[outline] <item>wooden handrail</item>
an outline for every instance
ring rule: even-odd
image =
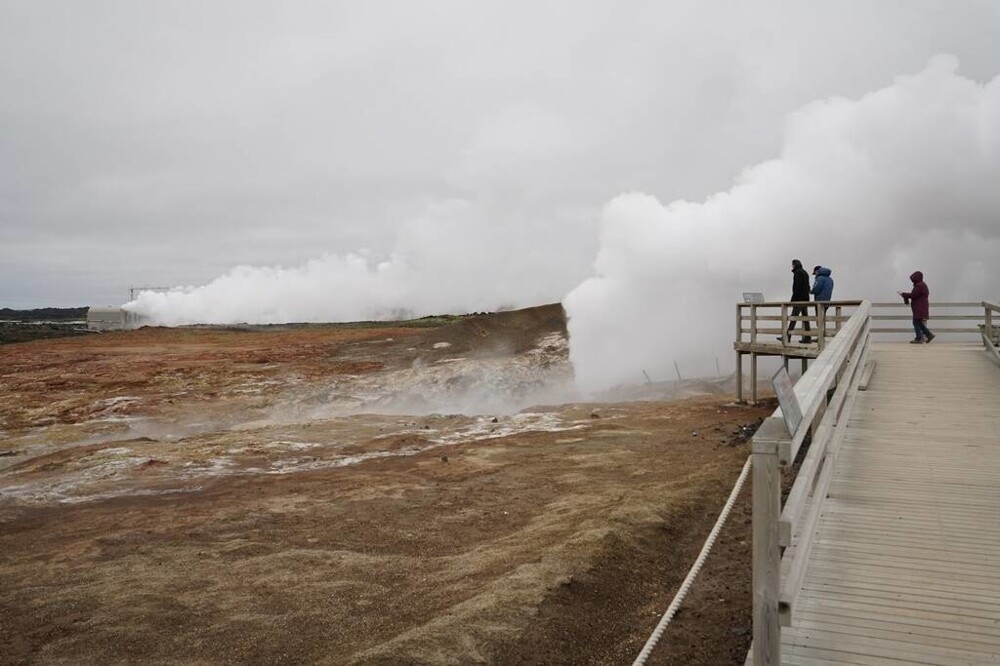
[[[745,342],[744,333],[749,333],[752,341],[757,344],[759,336],[766,341],[784,333],[793,320],[799,330],[795,335],[801,335],[802,321],[818,327],[821,311],[814,302],[787,302],[737,303],[737,343]],[[935,332],[979,335],[986,318],[992,317],[991,312],[996,312],[998,316],[993,319],[1000,322],[1000,311],[996,304],[984,302],[931,302]],[[913,332],[911,326],[901,324],[912,319],[909,314],[893,312],[903,309],[909,309],[909,305],[901,302],[873,302],[871,320],[877,323],[870,331],[874,334],[905,334]],[[860,301],[835,301],[827,303],[826,320],[828,326],[832,321],[836,327],[850,318],[838,316],[829,308],[849,308],[858,306]],[[807,315],[794,317],[786,313],[794,306],[805,306],[809,309]],[[819,338],[833,335],[831,331],[823,331],[821,335],[812,335],[818,348],[823,341]],[[993,325],[994,333],[1000,325]]]
[[[872,306],[869,301],[846,303],[858,308],[793,388],[803,417],[794,432],[788,432],[780,407],[761,426],[751,442],[753,461],[753,600],[754,636],[752,652],[755,665],[780,664],[780,626],[790,622],[812,543],[811,539],[832,474],[833,464],[843,436],[845,422],[864,375],[870,351]],[[782,509],[780,467],[790,465],[797,455],[806,436],[810,431],[813,437],[790,494]]]
[[[821,303],[831,306],[857,306],[865,301],[857,300],[831,301],[768,301],[752,303],[737,303],[738,307],[742,308],[761,307],[775,307],[783,305],[794,305],[798,306],[805,305],[814,305]]]
[[[982,302],[930,302],[933,322],[932,327],[935,333],[954,333],[978,335],[984,319],[981,309],[983,306]],[[912,317],[908,314],[884,314],[879,311],[909,309],[909,304],[898,302],[891,303],[874,303],[873,321],[889,325],[874,326],[871,331],[876,334],[891,333],[901,333],[908,334],[912,332],[911,326],[892,326],[893,322],[909,321]],[[964,310],[964,312],[947,312],[956,309]]]
[[[981,304],[984,309],[984,323],[981,327],[981,333],[984,345],[997,361],[1000,361],[1000,327],[995,326],[993,316],[994,313],[1000,314],[1000,305],[991,302],[983,301]]]
[[[798,326],[806,321],[814,327],[807,335],[801,326],[795,334],[812,338],[814,347],[822,350],[826,344],[826,338],[835,335],[843,323],[848,321],[849,317],[843,315],[843,308],[855,308],[861,305],[863,301],[833,301],[827,302],[805,301],[796,302],[787,301],[783,302],[738,303],[736,311],[736,343],[741,344],[747,342],[743,334],[749,334],[749,343],[755,345],[761,343],[757,336],[764,336],[768,344],[777,335],[783,337],[782,344],[790,342],[785,334],[790,323],[796,321]],[[807,308],[807,315],[791,316],[790,310],[797,307]],[[761,327],[760,322],[776,323],[780,322],[780,329],[774,326]],[[743,325],[749,321],[749,328]]]

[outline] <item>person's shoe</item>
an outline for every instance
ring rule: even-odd
[[[784,337],[782,336],[778,336],[775,338],[779,341],[784,342]]]
[[[802,339],[801,337],[801,342],[805,344],[811,344],[812,342],[812,338],[810,337],[803,337]]]
[[[932,333],[928,333],[928,334],[926,338],[926,342],[929,343],[933,341],[934,338],[935,340],[936,335]]]
[[[910,341],[910,344],[923,344],[925,340],[921,339],[915,339]]]

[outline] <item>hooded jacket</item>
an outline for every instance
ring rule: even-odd
[[[914,319],[929,319],[929,290],[927,286],[923,281],[923,275],[921,271],[917,271],[910,275],[910,279],[913,284],[913,289],[909,292],[902,293],[905,302],[910,304]]]
[[[832,297],[834,282],[831,276],[831,269],[824,267],[820,267],[817,272],[817,276],[814,282],[811,292],[815,297],[815,301],[830,301]]]

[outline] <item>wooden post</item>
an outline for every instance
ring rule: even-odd
[[[783,303],[781,306],[781,336],[783,345],[787,344],[791,337],[787,335],[788,321],[788,312],[787,305]]]
[[[817,325],[819,329],[819,336],[818,347],[821,352],[825,348],[826,326],[826,309],[819,301],[817,304],[817,318],[818,320]]]
[[[993,333],[992,314],[992,310],[989,306],[984,303],[985,313],[985,323],[986,337],[992,341],[997,340]]]
[[[801,375],[803,375],[807,372],[808,366],[808,361],[807,357],[802,357],[801,360]]]
[[[751,404],[756,405],[757,403],[757,395],[758,391],[757,382],[757,368],[758,356],[755,352],[751,352],[750,357],[751,355]]]
[[[743,371],[742,360],[743,354],[738,351],[736,353],[736,372],[737,394],[737,403],[744,403],[743,392]]]
[[[736,334],[735,341],[738,343],[742,342],[742,316],[743,306],[740,304],[736,304]]]
[[[841,327],[841,323],[840,319],[842,314],[842,306],[838,305],[836,308],[836,312],[835,331],[839,331],[840,327]]]
[[[754,345],[757,341],[757,309],[756,304],[750,304],[750,308],[751,312],[750,317],[750,340]]]
[[[753,501],[752,537],[753,561],[753,663],[757,666],[775,666],[780,664],[780,632],[778,606],[780,587],[780,561],[779,530],[781,479],[778,456],[779,438],[773,435],[786,428],[781,419],[772,417],[763,423],[752,441]]]

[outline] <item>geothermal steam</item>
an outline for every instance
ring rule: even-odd
[[[934,300],[979,300],[997,294],[996,277],[988,269],[1000,253],[1000,76],[984,86],[956,75],[957,60],[939,55],[918,75],[896,79],[894,84],[857,100],[833,99],[814,102],[788,117],[781,157],[746,170],[731,189],[700,203],[678,201],[665,206],[652,197],[638,193],[622,194],[605,206],[595,275],[574,289],[563,301],[570,317],[571,357],[581,389],[642,381],[644,370],[655,378],[673,375],[673,361],[681,360],[694,373],[714,371],[713,354],[732,349],[735,304],[743,291],[762,291],[773,300],[789,299],[791,290],[790,260],[831,267],[835,281],[834,299],[898,300],[894,291],[909,286],[906,276],[918,268],[924,272]]]
[[[148,323],[161,325],[314,322],[404,319],[428,315],[514,308],[555,302],[589,274],[596,249],[596,215],[584,217],[572,211],[561,211],[551,219],[537,220],[486,202],[457,200],[431,205],[423,216],[403,223],[390,255],[379,258],[364,250],[344,256],[327,255],[292,268],[240,266],[204,286],[180,288],[165,292],[144,291],[124,308],[141,315]]]
[[[594,390],[621,383],[672,378],[677,361],[687,374],[715,374],[715,360],[731,351],[734,305],[743,291],[763,291],[768,298],[785,299],[790,295],[790,259],[832,267],[836,298],[892,299],[914,269],[924,270],[934,300],[975,300],[997,296],[995,267],[1000,246],[1000,76],[984,86],[958,75],[956,59],[939,55],[923,71],[856,100],[837,98],[814,102],[788,117],[781,157],[745,170],[732,188],[700,203],[678,201],[666,205],[642,193],[623,194],[604,206],[599,233],[585,214],[540,220],[484,214],[484,204],[457,201],[434,207],[425,218],[405,224],[393,251],[381,260],[361,252],[345,256],[326,256],[295,268],[240,267],[204,286],[163,293],[144,292],[126,308],[160,324],[361,320],[492,309],[563,299],[570,318],[571,355],[580,388]]]

